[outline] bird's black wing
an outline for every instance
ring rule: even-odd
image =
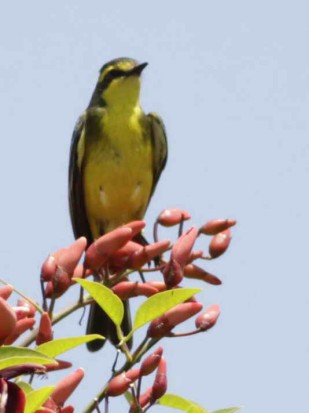
[[[84,151],[85,144],[84,139],[86,116],[86,111],[79,118],[74,129],[71,143],[69,169],[69,201],[71,221],[75,238],[82,236],[86,237],[89,245],[93,240],[86,212],[84,198],[83,178],[82,174]]]
[[[158,181],[163,170],[166,164],[168,150],[166,133],[164,125],[162,119],[155,113],[149,113],[147,116],[149,120],[150,124],[151,137],[152,141],[153,153],[153,182],[150,199],[152,196]]]

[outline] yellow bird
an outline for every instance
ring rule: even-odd
[[[75,237],[86,236],[88,245],[100,236],[126,223],[143,218],[167,159],[167,143],[164,125],[160,117],[156,113],[144,114],[139,102],[141,81],[141,74],[148,63],[139,64],[136,60],[128,58],[119,58],[106,63],[100,71],[99,78],[87,109],[79,118],[74,129],[71,145],[69,171],[69,199],[71,220]],[[119,343],[114,325],[107,315],[95,302],[91,306],[87,328],[87,334],[98,333],[109,339],[115,346]],[[125,315],[122,327],[126,335],[131,327],[128,303],[125,303]],[[105,342],[96,340],[87,344],[89,351],[95,351],[101,348]],[[146,242],[140,233],[135,240],[142,244]]]

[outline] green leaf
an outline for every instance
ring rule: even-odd
[[[50,364],[57,364],[57,362],[51,358],[37,351],[25,348],[9,346],[0,347],[0,370],[9,367],[26,364],[37,364],[41,365]]]
[[[15,382],[18,386],[19,387],[26,393],[28,393],[32,391],[33,391],[33,390],[32,386],[28,383],[23,381],[19,381]]]
[[[190,298],[197,293],[201,291],[201,289],[191,288],[179,288],[155,294],[146,300],[137,310],[134,322],[133,331],[134,331],[146,324],[157,318],[176,305],[185,301]]]
[[[75,278],[74,280],[79,283],[82,287],[88,291],[88,292],[99,305],[107,314],[111,319],[116,326],[120,326],[124,315],[124,307],[122,302],[118,296],[112,292],[111,288],[108,288],[100,283],[83,279]]]
[[[47,356],[51,357],[55,357],[82,344],[98,339],[104,340],[104,337],[98,334],[89,334],[89,335],[74,337],[58,339],[47,342],[38,346],[36,350],[42,353]]]
[[[234,407],[230,408],[222,409],[211,412],[213,413],[234,413],[242,408],[241,406],[237,406],[239,407]]]
[[[40,389],[31,391],[30,393],[26,394],[26,405],[24,413],[33,413],[40,408],[45,401],[46,401],[51,394],[55,388],[55,386],[47,386]]]
[[[189,400],[179,396],[172,394],[166,394],[158,400],[158,404],[173,408],[189,413],[208,413],[208,411],[197,404]]]

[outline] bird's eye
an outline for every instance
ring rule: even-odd
[[[107,74],[105,78],[107,82],[109,82],[114,79],[118,77],[120,77],[124,75],[124,72],[120,70],[116,69],[111,69],[113,70],[110,70]]]

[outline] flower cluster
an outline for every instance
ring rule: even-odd
[[[119,341],[118,349],[125,355],[125,364],[119,368],[113,365],[111,378],[85,410],[87,413],[98,409],[98,404],[104,399],[130,393],[130,413],[145,412],[165,394],[167,389],[167,364],[163,355],[163,348],[159,347],[150,355],[145,354],[164,337],[176,338],[205,332],[215,325],[220,314],[220,307],[216,303],[203,310],[203,305],[194,297],[198,289],[186,289],[183,284],[185,280],[195,279],[214,285],[221,285],[221,279],[204,269],[198,262],[208,262],[224,254],[228,248],[231,240],[231,227],[236,224],[236,220],[224,219],[211,220],[199,228],[193,226],[184,231],[185,224],[191,217],[187,211],[173,208],[162,211],[154,224],[154,242],[149,244],[141,242],[141,234],[146,224],[142,221],[133,221],[102,236],[89,245],[85,237],[79,238],[68,247],[60,249],[49,255],[42,265],[40,278],[43,297],[43,304],[42,308],[28,298],[21,298],[15,307],[7,302],[14,289],[11,285],[0,286],[0,345],[12,345],[24,332],[29,331],[29,335],[22,345],[27,346],[35,342],[37,350],[46,349],[46,344],[53,342],[53,325],[72,312],[93,302],[91,298],[84,301],[81,296],[69,309],[65,309],[54,316],[54,308],[59,299],[70,287],[78,282],[86,289],[90,284],[96,288],[101,287],[100,293],[109,294],[118,297],[110,314],[106,303],[99,303],[115,324]],[[47,361],[37,365],[24,363],[0,371],[0,398],[5,397],[7,410],[22,413],[28,396],[11,379],[22,374],[44,374],[51,371],[71,367],[71,363],[61,360],[54,361],[53,355],[51,364]],[[72,405],[63,406],[84,376],[84,370],[78,369],[58,382],[53,390],[45,399],[44,403],[35,412],[40,413],[72,413],[74,409]],[[142,295],[147,298],[133,329],[126,337],[121,329],[121,319],[119,314],[123,313],[123,301]],[[178,226],[178,237],[175,242],[159,239],[159,226],[168,227]],[[135,330],[147,324],[144,338],[132,352],[128,345]],[[195,326],[188,331],[175,333],[175,327],[195,316]],[[142,379],[152,373],[155,374],[152,386],[142,392]],[[209,237],[208,253],[195,248],[198,238],[203,245],[205,236]],[[103,285],[83,280],[92,274],[101,279]],[[77,345],[99,337],[83,336]],[[133,278],[133,272],[140,274],[140,279]],[[96,300],[98,295],[94,294],[88,289],[91,296]],[[156,279],[149,279],[152,274],[158,275]],[[135,365],[143,360],[137,369]],[[51,355],[56,354],[52,348]]]

